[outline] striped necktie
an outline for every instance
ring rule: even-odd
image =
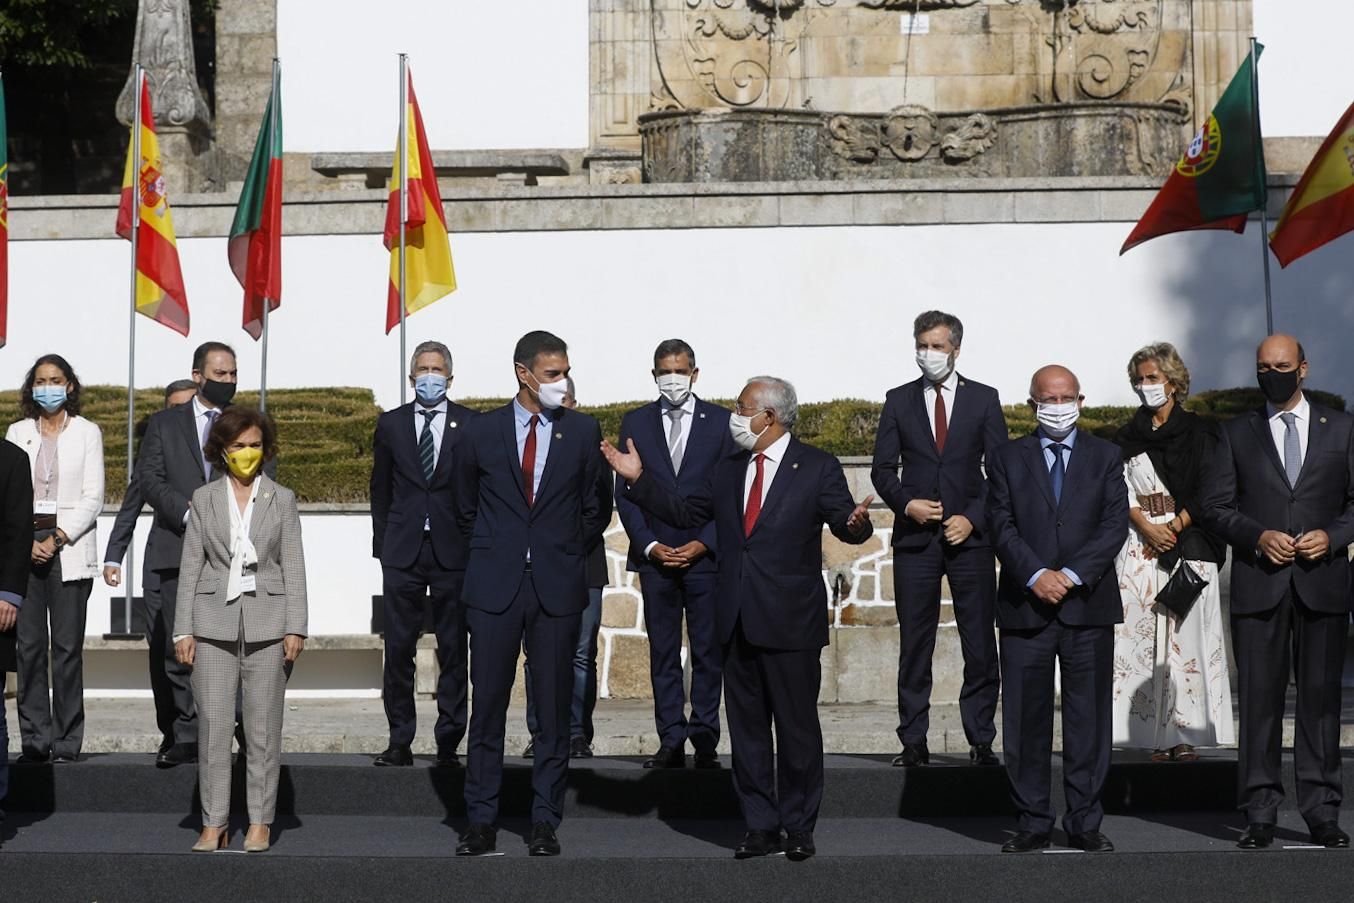
[[[432,427],[433,420],[439,411],[433,410],[426,410],[418,412],[425,418],[425,422],[421,429],[418,444],[419,456],[426,482],[431,483],[436,465],[436,459],[435,438]]]

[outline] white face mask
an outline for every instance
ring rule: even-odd
[[[1063,439],[1072,432],[1079,418],[1080,408],[1078,401],[1069,403],[1051,404],[1037,403],[1037,409],[1036,414],[1038,422],[1048,436],[1054,439]]]
[[[944,352],[927,348],[916,350],[916,363],[927,378],[934,383],[943,382],[953,370],[954,366],[953,356]]]
[[[1137,389],[1137,393],[1144,405],[1153,410],[1161,408],[1169,399],[1164,385],[1141,383]]]
[[[691,393],[691,377],[685,374],[671,373],[660,374],[656,379],[657,386],[662,397],[675,407],[679,407],[685,403]]]
[[[532,381],[537,382],[537,388],[532,390],[543,408],[547,410],[556,410],[561,407],[568,393],[568,379],[562,379],[548,383],[541,383],[530,373]]]
[[[741,449],[752,452],[761,436],[769,428],[770,423],[760,432],[754,434],[751,430],[751,423],[754,418],[764,412],[759,412],[751,416],[735,414],[730,415],[729,425],[730,433],[733,440]]]

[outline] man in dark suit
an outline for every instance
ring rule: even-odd
[[[1127,496],[1119,448],[1075,427],[1083,401],[1077,377],[1067,368],[1052,364],[1035,372],[1029,394],[1039,425],[1035,432],[998,448],[989,462],[989,525],[1001,567],[996,617],[1000,632],[1004,756],[1020,831],[1002,847],[1003,852],[1024,852],[1047,848],[1055,818],[1050,796],[1056,660],[1061,672],[1065,812],[1062,823],[1070,846],[1089,852],[1109,852],[1114,846],[1100,830],[1103,814],[1101,798],[1111,754],[1114,625],[1122,621],[1122,604],[1113,564],[1129,528]]]
[[[1350,837],[1337,825],[1342,796],[1340,745],[1341,688],[1350,604],[1350,570],[1345,548],[1354,540],[1354,417],[1311,402],[1301,389],[1309,370],[1303,347],[1290,335],[1266,338],[1257,351],[1258,382],[1268,402],[1265,407],[1225,423],[1207,480],[1204,523],[1232,546],[1231,626],[1239,682],[1240,736],[1238,762],[1239,804],[1249,823],[1238,845],[1248,850],[1272,845],[1277,811],[1285,795],[1281,775],[1281,734],[1288,683],[1295,680],[1297,697],[1294,751],[1298,805],[1315,844],[1335,848],[1348,847]]]
[[[382,563],[384,643],[383,700],[389,728],[389,747],[373,761],[378,766],[412,766],[412,744],[417,730],[414,697],[415,654],[430,593],[439,669],[435,734],[439,766],[460,767],[457,749],[465,734],[467,710],[467,641],[464,611],[459,601],[467,557],[466,543],[456,524],[451,488],[454,451],[474,411],[448,400],[447,393],[453,377],[451,352],[443,343],[427,341],[414,348],[409,378],[417,400],[381,415],[375,431],[370,492],[374,556]]]
[[[462,597],[471,637],[471,674],[474,698],[470,720],[465,792],[469,824],[457,849],[457,855],[485,855],[495,850],[507,708],[524,633],[539,731],[534,749],[530,855],[556,855],[567,769],[574,659],[581,615],[588,603],[586,554],[610,522],[610,501],[599,492],[605,465],[597,451],[602,434],[595,418],[562,408],[570,367],[566,343],[548,332],[536,331],[521,337],[513,355],[518,391],[511,403],[474,419],[465,429],[454,460],[454,492],[458,525],[470,544]]]
[[[942,575],[948,577],[964,662],[959,711],[974,765],[1000,765],[992,749],[1000,681],[995,630],[996,568],[986,517],[987,487],[982,465],[1008,437],[996,390],[960,376],[954,366],[961,349],[963,326],[957,316],[929,310],[914,321],[916,360],[924,376],[888,392],[877,432],[871,476],[877,494],[895,513],[893,544],[894,595],[900,631],[898,683],[899,738],[904,748],[892,764],[907,767],[926,765],[933,656],[940,609]]]
[[[604,455],[628,487],[625,495],[666,522],[688,529],[714,522],[717,565],[717,631],[724,650],[725,701],[733,753],[733,779],[748,832],[734,853],[741,860],[782,851],[798,862],[815,854],[813,835],[823,791],[823,743],[817,708],[821,649],[828,644],[827,595],[822,573],[822,525],[845,543],[861,544],[873,533],[867,510],[872,496],[856,506],[839,462],[832,455],[796,441],[790,433],[798,417],[797,396],[788,381],[760,375],[747,383],[730,418],[730,434],[739,450],[719,461],[702,488],[685,498],[649,474],[631,439],[624,454],[604,443]]]
[[[628,571],[638,572],[650,653],[650,667],[659,750],[643,764],[647,768],[685,767],[685,745],[690,740],[697,768],[718,768],[716,749],[720,736],[719,713],[722,679],[720,644],[716,635],[716,568],[713,521],[695,529],[680,529],[647,512],[626,497],[623,481],[616,481],[616,505],[629,539]],[[693,349],[681,338],[660,342],[654,354],[653,373],[661,399],[626,413],[620,427],[620,448],[631,439],[642,458],[650,464],[650,478],[685,498],[703,487],[718,460],[730,452],[727,410],[698,399],[691,391],[699,376]],[[687,713],[681,654],[684,612],[691,659],[690,717]]]
[[[175,655],[173,623],[183,537],[193,492],[212,477],[215,469],[202,453],[205,439],[221,410],[233,400],[238,378],[236,357],[229,345],[208,341],[194,351],[192,375],[198,391],[189,402],[151,415],[136,461],[135,480],[154,513],[144,566],[148,577],[143,585],[146,604],[151,680],[162,738],[156,764],[164,768],[197,761],[197,721],[190,680],[191,669],[179,663]]]
[[[0,441],[0,694],[1,698],[7,673],[16,670],[16,628],[18,615],[28,588],[33,537],[33,494],[29,459],[22,449],[8,441]],[[8,789],[8,720],[0,697],[0,804],[4,802]],[[4,811],[0,808],[0,822],[4,822]]]

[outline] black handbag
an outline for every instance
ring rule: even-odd
[[[1178,563],[1167,583],[1156,595],[1155,601],[1163,606],[1183,620],[1188,614],[1208,583],[1188,562],[1182,559]]]

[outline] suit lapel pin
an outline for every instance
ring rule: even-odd
[[[1323,416],[1323,417],[1320,418],[1320,423],[1324,423],[1323,424],[1327,422],[1327,418]]]
[[[554,438],[562,440],[563,438],[563,434],[559,432],[556,432]]]
[[[792,470],[797,470],[799,466],[798,462],[792,464]]]
[[[454,429],[458,427],[458,423],[455,421],[450,421],[449,426],[450,428]]]
[[[266,491],[262,494],[264,499],[267,499],[271,497],[271,492],[267,491]]]
[[[703,412],[699,414],[699,418],[701,419],[705,419],[707,415]]]

